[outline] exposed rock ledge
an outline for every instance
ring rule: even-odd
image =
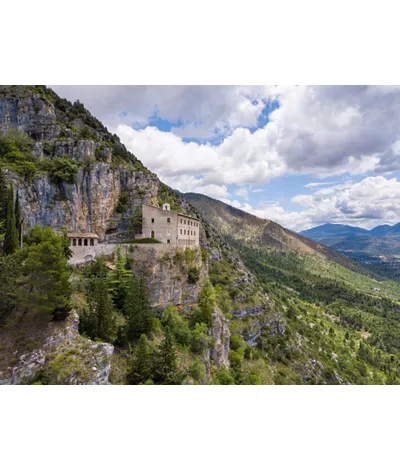
[[[1,381],[0,383],[15,385],[27,383],[42,369],[50,372],[53,380],[58,384],[109,385],[110,359],[115,347],[110,344],[95,342],[81,336],[78,332],[79,316],[75,311],[61,324],[55,323],[51,325],[51,332],[46,338],[41,347],[21,356],[11,371],[11,378]]]

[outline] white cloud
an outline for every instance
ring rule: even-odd
[[[94,115],[108,126],[114,127],[122,123],[135,126],[143,126],[149,124],[149,119],[156,111],[159,118],[173,123],[182,122],[182,127],[173,126],[172,132],[181,137],[191,137],[201,139],[209,139],[216,135],[227,135],[238,127],[255,127],[264,106],[262,99],[274,97],[274,87],[256,86],[251,87],[247,86],[52,86],[55,92],[72,101],[79,99]],[[120,112],[126,113],[121,117]]]
[[[208,144],[186,143],[179,137],[171,133],[162,132],[155,128],[148,127],[142,130],[135,130],[125,125],[120,125],[116,130],[121,139],[130,150],[142,160],[144,164],[157,174],[163,181],[181,191],[198,191],[213,197],[222,193],[227,194],[227,186],[231,184],[237,184],[241,185],[264,182],[285,173],[285,166],[274,151],[269,152],[266,142],[269,138],[274,139],[271,129],[266,130],[262,129],[255,132],[255,137],[246,129],[238,129],[218,146],[212,146]]]
[[[220,198],[232,198],[228,193],[228,185],[247,186],[252,193],[260,190],[250,190],[282,175],[310,174],[320,177],[333,177],[344,174],[365,174],[372,171],[389,172],[400,168],[400,87],[352,86],[286,86],[282,87],[260,86],[97,86],[93,87],[55,86],[54,90],[72,100],[78,98],[99,118],[118,133],[129,149],[164,181],[182,191],[196,191]],[[336,213],[338,202],[331,199],[342,191],[331,187],[313,196],[323,201],[313,200],[308,211],[317,206],[322,212],[321,218],[327,217],[326,211],[332,209],[331,218],[343,216]],[[266,125],[252,133],[248,128],[255,127],[265,104],[274,100],[279,101],[279,108],[272,112]],[[156,110],[159,117],[174,124],[171,132],[162,132],[148,125]],[[190,143],[183,142],[182,137],[209,139],[216,136],[223,139],[218,145]],[[268,206],[268,212],[285,217],[278,206]],[[307,188],[316,188],[324,183],[311,183]],[[146,127],[142,130],[133,130],[130,125]],[[314,223],[318,215],[312,215],[308,223]]]
[[[368,177],[357,183],[348,181],[340,185],[333,186],[329,192],[324,188],[311,195],[300,194],[292,198],[292,203],[302,206],[304,210],[298,211],[287,211],[276,203],[263,202],[256,208],[247,203],[242,204],[236,200],[231,201],[227,198],[225,202],[259,217],[272,220],[292,230],[300,231],[318,225],[326,223],[341,223],[370,229],[381,224],[388,224],[393,225],[400,222],[400,182],[395,178],[388,179],[382,176]]]
[[[248,189],[245,187],[240,187],[235,193],[236,195],[241,197],[246,200],[248,200]]]
[[[331,181],[327,182],[315,182],[309,183],[304,186],[306,188],[312,189],[317,188],[323,186],[330,186],[338,183],[336,182],[338,181]]]

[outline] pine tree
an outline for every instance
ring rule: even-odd
[[[110,278],[110,289],[113,301],[115,306],[120,310],[124,309],[123,308],[126,296],[129,289],[130,281],[132,276],[132,272],[127,268],[127,261],[126,256],[123,255],[120,247],[117,247],[115,254],[115,270],[111,273]]]
[[[8,193],[7,203],[6,222],[5,228],[6,230],[4,241],[4,254],[12,254],[17,250],[19,246],[18,233],[16,225],[15,215],[14,210],[14,196],[13,187],[14,186],[10,185]]]
[[[82,329],[93,339],[99,339],[110,342],[114,342],[116,335],[116,319],[113,305],[109,289],[109,285],[107,269],[104,258],[100,256],[95,263],[97,266],[94,270],[96,274],[90,279],[87,291],[88,311],[83,315],[82,322]]]
[[[15,223],[18,235],[18,240],[20,244],[21,237],[22,223],[20,208],[20,204],[18,191],[17,190],[15,201],[15,206],[14,210],[15,216]]]
[[[31,229],[21,254],[24,260],[21,271],[21,275],[18,279],[17,297],[22,307],[28,312],[35,313],[50,319],[63,319],[69,314],[71,307],[70,302],[71,286],[69,280],[69,271],[66,258],[64,254],[62,237],[56,234],[49,228],[43,228],[36,226]]]
[[[205,284],[198,297],[199,315],[198,314],[195,322],[204,323],[210,327],[212,315],[214,311],[215,307],[216,293],[214,288],[208,280]]]
[[[6,215],[7,211],[8,190],[6,180],[3,172],[0,168],[0,234],[5,232]]]
[[[131,280],[130,286],[125,299],[123,310],[124,315],[127,317],[126,341],[131,342],[139,339],[142,334],[148,335],[152,331],[154,314],[148,298],[148,292],[145,280],[142,276],[139,281],[134,274]]]
[[[140,338],[138,346],[136,349],[132,365],[131,371],[128,377],[129,384],[133,385],[137,385],[152,381],[153,378],[152,373],[152,369],[153,365],[152,360],[152,355],[150,350],[148,346],[146,337],[143,333]]]
[[[160,345],[158,351],[155,363],[154,376],[154,382],[158,384],[173,385],[180,384],[183,378],[178,374],[177,367],[177,356],[173,341],[172,335],[168,327],[163,341]]]

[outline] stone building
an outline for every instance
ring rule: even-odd
[[[198,219],[181,213],[172,212],[169,204],[165,203],[161,208],[144,204],[142,206],[142,234],[137,238],[153,238],[163,243],[179,246],[199,246],[199,239],[200,223]]]
[[[69,233],[67,235],[70,240],[70,244],[72,248],[77,247],[93,247],[97,246],[98,240],[99,238],[97,234],[93,233]]]

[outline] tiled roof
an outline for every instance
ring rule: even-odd
[[[99,238],[97,234],[93,233],[69,233],[68,232],[67,237],[72,238]]]

